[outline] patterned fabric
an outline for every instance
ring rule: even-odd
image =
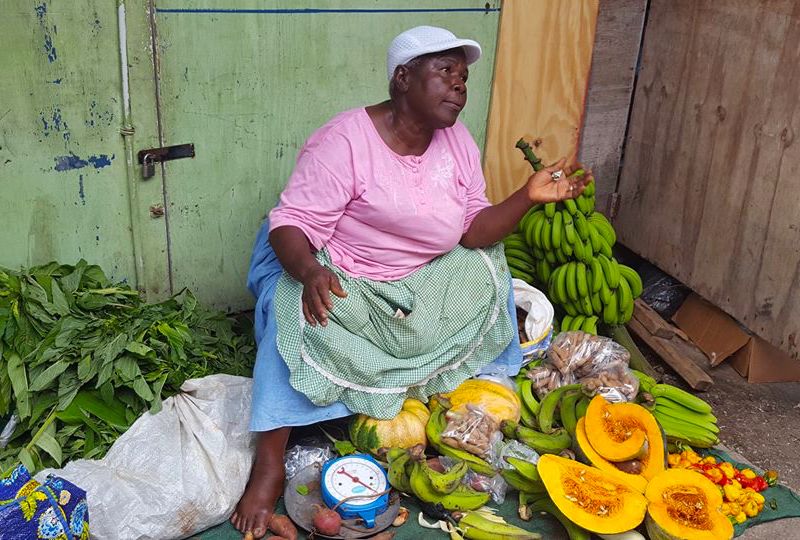
[[[89,540],[89,520],[85,491],[63,479],[50,475],[43,485],[31,478],[26,468],[19,464],[11,473],[0,479],[0,539],[29,540],[39,539],[56,540]]]
[[[331,263],[325,250],[317,252],[317,259],[336,274],[349,296],[345,299],[333,298],[334,305],[327,327],[307,325],[302,314],[302,285],[285,273],[278,282],[275,299],[278,328],[278,348],[291,372],[290,383],[318,406],[340,401],[352,411],[386,419],[395,417],[407,396],[423,400],[434,393],[450,391],[500,355],[514,336],[514,329],[506,306],[509,293],[508,271],[502,245],[472,251],[458,246],[403,280],[383,282],[351,277]]]

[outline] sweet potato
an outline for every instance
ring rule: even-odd
[[[269,530],[276,535],[280,536],[288,540],[297,540],[298,533],[296,528],[289,518],[285,515],[274,514],[269,522]]]

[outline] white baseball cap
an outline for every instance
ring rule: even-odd
[[[389,80],[391,80],[396,67],[404,64],[417,57],[427,54],[462,47],[466,56],[468,66],[479,59],[482,51],[480,45],[474,40],[457,38],[453,33],[443,28],[428,26],[418,26],[405,31],[394,38],[387,51],[387,72]]]

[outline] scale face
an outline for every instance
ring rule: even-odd
[[[366,527],[370,528],[374,526],[375,517],[388,509],[389,493],[382,493],[388,489],[388,480],[386,472],[371,456],[363,454],[355,454],[346,456],[328,461],[322,468],[321,477],[321,488],[323,501],[331,509],[344,499],[354,496],[361,496],[365,498],[356,498],[343,503],[335,510],[345,519],[352,519],[358,517],[364,520]]]

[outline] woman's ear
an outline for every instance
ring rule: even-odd
[[[409,85],[409,79],[411,75],[409,67],[405,65],[400,65],[396,67],[394,75],[394,80],[396,89],[401,93],[407,92]]]

